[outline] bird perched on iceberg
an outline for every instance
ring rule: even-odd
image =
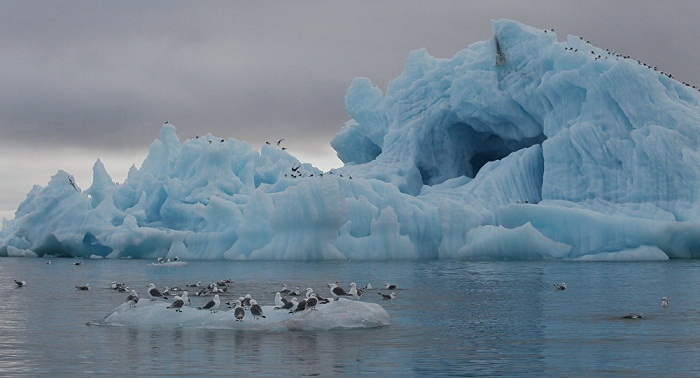
[[[220,304],[220,299],[218,294],[215,294],[212,300],[209,301],[204,305],[196,308],[199,310],[205,309],[206,310],[210,310],[213,314],[219,308]]]

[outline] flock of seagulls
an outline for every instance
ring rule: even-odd
[[[579,36],[579,39],[591,46],[590,55],[594,57],[594,60],[604,60],[613,59],[617,60],[622,59],[632,59],[630,55],[623,55],[609,49],[605,49],[605,52],[596,52],[589,40],[585,40],[583,37]],[[672,74],[664,72],[658,69],[658,67],[650,65],[638,59],[636,59],[637,64],[645,67],[666,76],[671,79],[675,79]],[[584,51],[574,47],[565,47],[564,50],[575,52],[575,53],[580,52],[588,54],[588,48]],[[700,91],[700,88],[687,82],[683,81],[682,84],[690,88]],[[545,29],[543,33],[554,32],[554,29]]]
[[[302,293],[299,287],[290,290],[285,283],[275,294],[273,310],[287,310],[289,314],[308,311],[315,311],[318,305],[325,304],[340,298],[360,299],[363,293],[372,289],[371,283],[360,289],[353,281],[347,291],[334,282],[327,285],[329,289],[330,297],[326,299],[309,287]],[[201,306],[196,307],[197,310],[208,310],[212,313],[217,312],[223,304],[220,296],[229,291],[231,280],[223,280],[204,286],[201,281],[183,286],[184,288],[197,290],[195,296],[206,296],[214,292],[214,296]],[[150,283],[147,288],[147,292],[151,301],[167,301],[174,292],[179,293],[172,296],[172,301],[166,308],[181,312],[183,308],[190,305],[189,292],[175,287],[171,289],[166,288],[162,290],[158,289],[154,283]],[[257,320],[266,318],[262,308],[254,298],[249,293],[233,301],[226,302],[225,305],[233,310],[236,321],[243,321],[247,310],[253,318]],[[111,282],[110,289],[129,292],[124,303],[131,307],[137,306],[140,298],[135,290],[128,288],[124,283]],[[396,292],[391,292],[390,294],[378,293],[382,299],[389,300],[396,298]],[[395,284],[386,284],[385,289],[394,290],[398,288]]]

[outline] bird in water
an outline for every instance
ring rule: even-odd
[[[667,297],[663,297],[661,300],[661,307],[666,308],[670,306],[670,303]]]
[[[391,294],[386,294],[379,292],[377,293],[383,298],[381,299],[388,300],[395,299],[396,297],[396,293],[394,292],[389,293]]]
[[[14,281],[18,288],[19,287],[23,287],[27,286],[27,285],[26,281],[14,279]]]
[[[88,291],[90,287],[89,283],[84,286],[75,286],[77,290],[82,291]]]
[[[552,285],[558,290],[566,290],[567,286],[566,287],[566,283],[562,282],[563,283],[557,284]]]

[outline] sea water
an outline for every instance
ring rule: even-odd
[[[54,259],[0,258],[0,375],[192,376],[197,375],[269,376],[634,376],[646,375],[700,376],[700,293],[700,261],[635,262],[359,262],[274,262],[190,261],[186,267],[150,266],[151,261]],[[224,279],[233,279],[229,293],[222,296],[223,302],[249,293],[263,305],[273,305],[274,293],[286,283],[291,289],[311,287],[323,296],[330,296],[326,284],[334,281],[347,289],[351,281],[362,287],[370,282],[375,289],[365,292],[361,300],[381,304],[390,315],[390,325],[380,328],[316,332],[284,331],[243,331],[189,327],[131,327],[95,326],[127,297],[109,287],[111,281],[123,282],[147,300],[147,286],[151,281],[160,288],[187,285],[201,280],[204,285]],[[398,284],[396,300],[383,300],[376,292],[390,293],[382,287],[387,283]],[[642,313],[643,319],[622,319],[625,313]],[[192,297],[192,306],[199,306],[209,299]],[[663,296],[670,298],[670,308],[660,307]],[[567,290],[556,290],[552,284],[566,282]],[[90,291],[78,291],[75,286],[90,283]],[[27,281],[28,287],[17,288],[14,279]]]

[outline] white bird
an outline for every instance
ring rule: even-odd
[[[397,289],[397,285],[395,284],[386,283],[385,285],[385,289],[392,290],[393,290]]]
[[[250,301],[250,310],[251,314],[254,318],[255,319],[259,319],[260,317],[265,318],[266,318],[260,305],[258,305],[256,301],[252,298]]]
[[[661,300],[661,307],[666,308],[670,306],[670,303],[667,297],[663,297]]]
[[[361,295],[361,292],[358,291],[355,281],[350,283],[350,288],[348,293],[351,297],[355,299],[359,299]]]
[[[290,291],[287,286],[287,284],[283,284],[283,286],[281,290],[280,289],[280,294],[284,295],[288,295]]]
[[[198,310],[207,309],[211,311],[213,314],[218,309],[220,305],[220,301],[219,296],[218,294],[215,294],[214,298],[206,303],[205,305],[197,308]]]
[[[183,291],[181,296],[179,296],[183,299],[184,303],[184,306],[188,306],[190,303],[191,302],[188,296],[188,292],[187,291]]]
[[[276,292],[275,299],[275,309],[279,309],[283,308],[287,301],[283,298],[282,297],[280,292]]]
[[[16,282],[17,287],[23,287],[27,286],[27,285],[26,281],[22,280],[23,281],[20,281],[16,279],[14,279],[15,284]]]

